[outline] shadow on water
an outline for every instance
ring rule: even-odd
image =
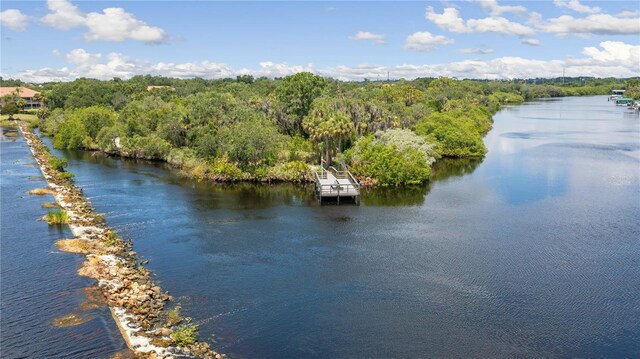
[[[203,210],[224,208],[229,209],[260,209],[273,207],[278,205],[301,206],[315,206],[320,205],[315,196],[313,184],[269,183],[253,183],[249,182],[231,183],[220,183],[200,182],[180,176],[177,170],[169,164],[152,161],[112,157],[100,152],[66,150],[61,152],[67,159],[92,162],[106,167],[123,169],[131,173],[153,178],[168,184],[195,189],[200,194],[194,202]],[[462,159],[446,158],[438,161],[434,166],[431,177],[429,182],[421,185],[394,187],[362,188],[361,193],[361,202],[368,206],[417,206],[423,204],[434,183],[470,174],[482,163],[482,159]],[[344,200],[344,204],[356,202]],[[333,204],[329,201],[323,204]]]
[[[438,182],[445,182],[453,178],[461,177],[470,174],[482,163],[482,159],[458,159],[448,158],[439,160],[433,167],[431,176],[429,182],[422,185],[418,185],[397,187],[389,187],[367,188],[362,190],[361,194],[362,198],[362,202],[369,206],[418,206],[424,203],[426,197],[430,192],[432,186]]]
[[[1,141],[8,141],[15,142],[16,140],[19,136],[19,132],[17,127],[4,127],[4,125],[1,129],[2,133]]]
[[[430,179],[432,183],[449,180],[450,178],[461,177],[473,173],[479,165],[483,162],[484,158],[445,158],[447,159],[442,159],[435,163],[432,172]]]

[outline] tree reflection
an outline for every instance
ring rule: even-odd
[[[483,159],[470,159],[464,158],[460,159],[449,158],[439,160],[434,166],[429,182],[423,185],[394,187],[382,187],[361,189],[361,198],[363,203],[369,206],[415,206],[423,204],[426,197],[429,193],[432,185],[437,182],[441,181],[445,181],[451,178],[464,176],[470,174],[481,164]]]

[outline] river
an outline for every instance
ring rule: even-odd
[[[64,152],[77,181],[99,212],[106,213],[107,223],[134,242],[134,249],[145,259],[164,289],[170,291],[199,326],[201,338],[216,340],[215,349],[236,358],[473,357],[598,357],[635,358],[640,357],[640,117],[598,96],[542,100],[505,108],[494,116],[494,127],[485,139],[489,152],[483,161],[452,161],[441,163],[429,185],[402,189],[382,189],[364,192],[360,206],[317,205],[310,187],[291,185],[217,185],[196,183],[181,178],[166,166],[74,152]],[[6,156],[3,152],[3,243],[8,208],[4,201],[5,182],[27,181],[26,175],[5,177]],[[31,233],[51,233],[28,216],[14,220]],[[7,276],[3,246],[3,287]],[[5,330],[3,336],[16,334]]]
[[[41,207],[43,203],[55,201],[52,196],[35,196],[27,194],[29,190],[47,186],[24,139],[15,128],[3,128],[0,136],[1,180],[0,205],[1,211],[0,234],[0,358],[93,358],[106,357],[118,353],[127,354],[126,345],[106,305],[101,301],[92,280],[77,276],[76,269],[83,260],[82,256],[60,252],[56,249],[55,240],[72,237],[71,231],[67,227],[51,226],[37,219],[45,215],[48,210]]]

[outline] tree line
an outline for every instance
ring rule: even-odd
[[[95,150],[125,157],[165,161],[179,168],[191,178],[221,181],[251,180],[260,181],[307,181],[312,179],[311,166],[319,164],[347,167],[367,184],[390,185],[418,183],[428,180],[433,163],[443,157],[470,158],[483,157],[487,151],[481,139],[491,128],[493,114],[506,104],[517,104],[532,98],[583,95],[606,94],[613,88],[637,86],[638,80],[596,79],[539,84],[522,80],[500,81],[460,80],[448,78],[420,78],[412,81],[372,82],[344,82],[303,72],[279,79],[259,78],[246,75],[229,80],[179,79],[151,76],[136,76],[128,80],[114,79],[107,81],[81,78],[71,82],[42,84],[38,88],[47,106],[37,112],[42,132],[53,137],[55,148]]]

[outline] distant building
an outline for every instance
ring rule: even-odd
[[[39,92],[28,88],[22,87],[0,87],[0,107],[4,106],[4,97],[8,95],[12,95],[17,93],[18,96],[26,101],[26,102],[22,109],[23,110],[39,109],[39,108],[43,107],[43,103],[35,98],[41,93]]]
[[[176,91],[174,90],[176,89],[170,86],[147,86],[147,91],[150,91],[162,89],[168,89],[172,91]]]

